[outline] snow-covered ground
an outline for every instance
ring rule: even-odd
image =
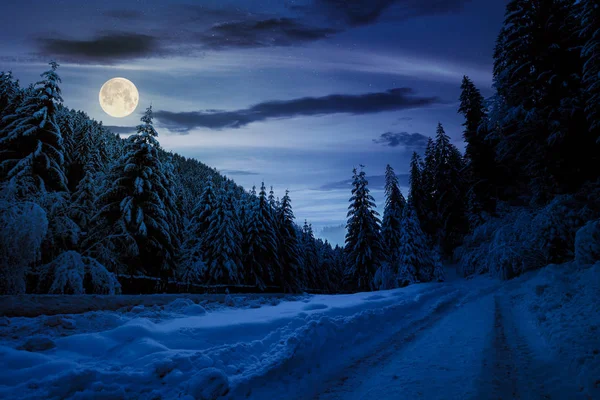
[[[500,282],[483,276],[467,280],[453,279],[445,283],[428,283],[395,290],[349,295],[309,295],[272,298],[233,296],[221,302],[187,298],[151,307],[147,295],[144,306],[124,307],[117,310],[33,317],[0,318],[0,398],[81,399],[182,399],[358,399],[578,399],[600,398],[600,262],[593,266],[562,265],[548,267],[509,282]]]

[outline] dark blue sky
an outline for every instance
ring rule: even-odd
[[[247,188],[264,180],[279,194],[289,187],[298,219],[308,218],[317,228],[344,223],[349,191],[344,184],[332,184],[349,179],[353,166],[365,164],[369,175],[382,175],[388,162],[400,173],[406,173],[412,150],[421,150],[427,136],[433,136],[438,120],[461,149],[461,118],[456,112],[461,77],[467,73],[486,95],[490,94],[493,45],[502,22],[506,0],[378,0],[160,1],[156,0],[85,2],[77,0],[11,0],[3,3],[0,24],[4,27],[0,45],[0,70],[11,70],[26,84],[36,80],[51,58],[59,61],[66,106],[82,110],[109,126],[119,126],[124,133],[138,122],[140,112],[151,102],[156,113],[156,123],[163,147],[200,160],[225,172]],[[134,82],[140,92],[140,105],[133,115],[120,119],[109,117],[98,105],[98,91],[105,81],[118,75]],[[381,202],[381,191],[375,190],[376,201]]]

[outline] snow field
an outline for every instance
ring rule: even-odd
[[[80,315],[51,317],[14,318],[1,330],[12,329],[13,336],[2,335],[0,347],[0,366],[5,372],[0,380],[0,398],[72,398],[76,399],[99,398],[127,398],[152,399],[184,398],[213,399],[228,392],[231,398],[244,391],[272,371],[293,368],[297,375],[302,375],[318,364],[328,365],[329,361],[343,363],[338,357],[352,347],[368,344],[372,336],[382,341],[380,332],[397,327],[396,322],[412,310],[424,307],[422,314],[435,311],[435,305],[457,295],[456,289],[438,284],[424,284],[385,292],[330,296],[310,296],[298,301],[283,301],[276,305],[257,308],[222,308],[209,313],[191,301],[177,300],[161,314],[143,307],[124,314],[116,312],[94,312]],[[29,339],[18,335],[19,327],[28,332],[28,325],[41,322],[46,327],[44,335],[34,335]],[[88,320],[100,321],[95,325]]]

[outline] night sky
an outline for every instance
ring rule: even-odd
[[[0,70],[12,70],[24,85],[37,81],[51,59],[58,61],[66,106],[81,110],[123,135],[133,132],[142,111],[151,103],[155,112],[155,121],[161,146],[215,167],[248,189],[264,180],[279,195],[290,189],[296,216],[301,223],[306,217],[316,229],[345,223],[350,186],[343,182],[351,177],[353,167],[364,163],[377,202],[381,204],[384,167],[389,162],[404,181],[412,151],[422,151],[428,136],[434,136],[437,123],[441,121],[456,145],[461,148],[462,117],[456,113],[462,75],[469,75],[485,96],[490,95],[493,46],[502,22],[506,0],[333,0],[211,1],[105,0],[100,3],[77,0],[4,0],[0,20],[4,29],[0,41]],[[104,81],[117,76],[133,80],[140,93],[140,106],[127,118],[113,118],[102,112],[97,95]]]

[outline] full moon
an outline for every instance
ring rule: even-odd
[[[139,93],[135,85],[130,80],[123,78],[117,77],[109,80],[102,86],[99,95],[99,101],[102,108],[109,116],[120,118],[125,117],[131,114],[137,107],[139,99]]]

